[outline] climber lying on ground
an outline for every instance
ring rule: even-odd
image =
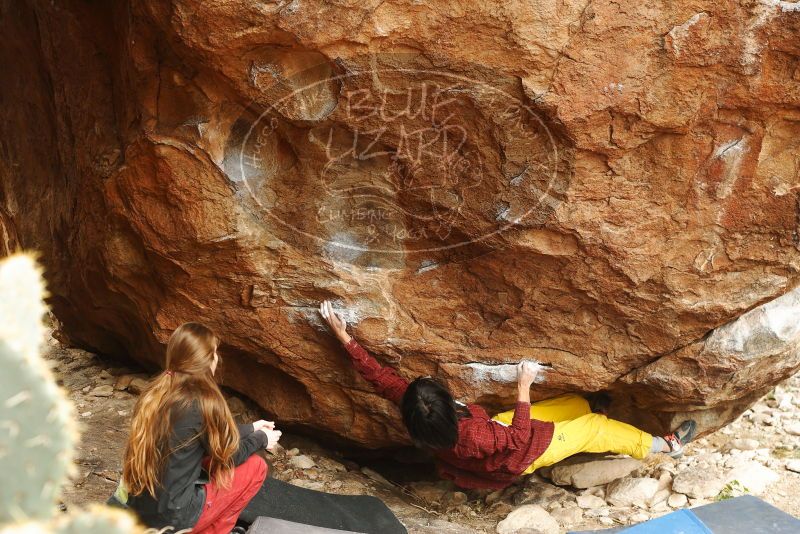
[[[346,332],[346,323],[326,300],[320,307],[320,312],[349,354],[355,368],[383,397],[399,405],[407,431],[415,445],[431,450],[435,455],[440,476],[451,480],[463,488],[504,488],[517,477],[581,452],[610,452],[642,458],[651,453],[666,453],[674,457],[682,455],[684,446],[695,436],[695,421],[685,421],[675,432],[663,437],[652,436],[630,425],[591,412],[587,400],[576,395],[567,395],[530,404],[530,388],[536,377],[538,367],[530,361],[518,365],[518,395],[515,409],[490,419],[485,410],[477,405],[464,405],[455,401],[444,387],[430,377],[419,378],[409,383],[389,367],[383,367]]]
[[[330,528],[355,530],[367,533],[405,534],[406,530],[381,500],[373,497],[332,495],[304,489],[267,477],[268,467],[264,459],[254,453],[275,448],[281,435],[272,422],[261,420],[237,427],[214,377],[219,361],[217,350],[219,340],[211,330],[199,323],[186,323],[174,331],[167,346],[165,371],[153,379],[135,405],[120,484],[110,503],[130,507],[147,526],[162,529],[172,527],[172,532],[190,528],[194,534],[230,534],[238,519],[251,524],[259,515]]]

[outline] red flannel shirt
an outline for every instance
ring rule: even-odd
[[[517,402],[512,423],[508,426],[492,420],[483,408],[475,404],[466,406],[473,416],[459,419],[457,444],[453,449],[436,452],[438,473],[444,478],[451,480],[461,488],[487,488],[500,489],[508,486],[542,454],[551,442],[554,429],[553,423],[530,419],[530,403]],[[383,367],[353,339],[345,346],[355,367],[362,377],[371,383],[378,394],[399,405],[408,386],[408,382],[389,367]]]

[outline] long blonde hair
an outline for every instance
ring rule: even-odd
[[[153,378],[136,403],[124,459],[122,478],[131,495],[139,495],[146,491],[154,498],[167,457],[176,449],[170,449],[173,413],[187,408],[194,402],[198,402],[203,417],[203,426],[200,433],[186,442],[175,445],[178,449],[205,435],[210,459],[208,471],[212,481],[224,488],[229,487],[233,473],[233,457],[238,447],[238,431],[226,402],[213,376],[212,367],[219,341],[213,331],[200,323],[184,323],[172,333],[167,346],[165,371]]]

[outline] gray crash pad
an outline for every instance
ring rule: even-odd
[[[280,519],[265,517],[258,517],[252,524],[246,534],[362,534],[342,530],[319,527],[297,523]]]

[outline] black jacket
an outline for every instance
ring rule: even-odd
[[[155,499],[146,491],[139,495],[129,497],[128,504],[146,526],[160,529],[171,525],[175,531],[193,527],[199,519],[205,500],[205,483],[209,482],[201,477],[203,472],[201,463],[204,457],[208,455],[206,436],[202,433],[203,421],[198,402],[194,402],[191,406],[179,412],[173,411],[173,428],[169,443],[170,449],[174,451],[167,458]],[[267,435],[263,432],[254,432],[253,425],[239,425],[240,438],[239,447],[234,456],[234,463],[238,466],[250,457],[254,452],[267,446]]]

